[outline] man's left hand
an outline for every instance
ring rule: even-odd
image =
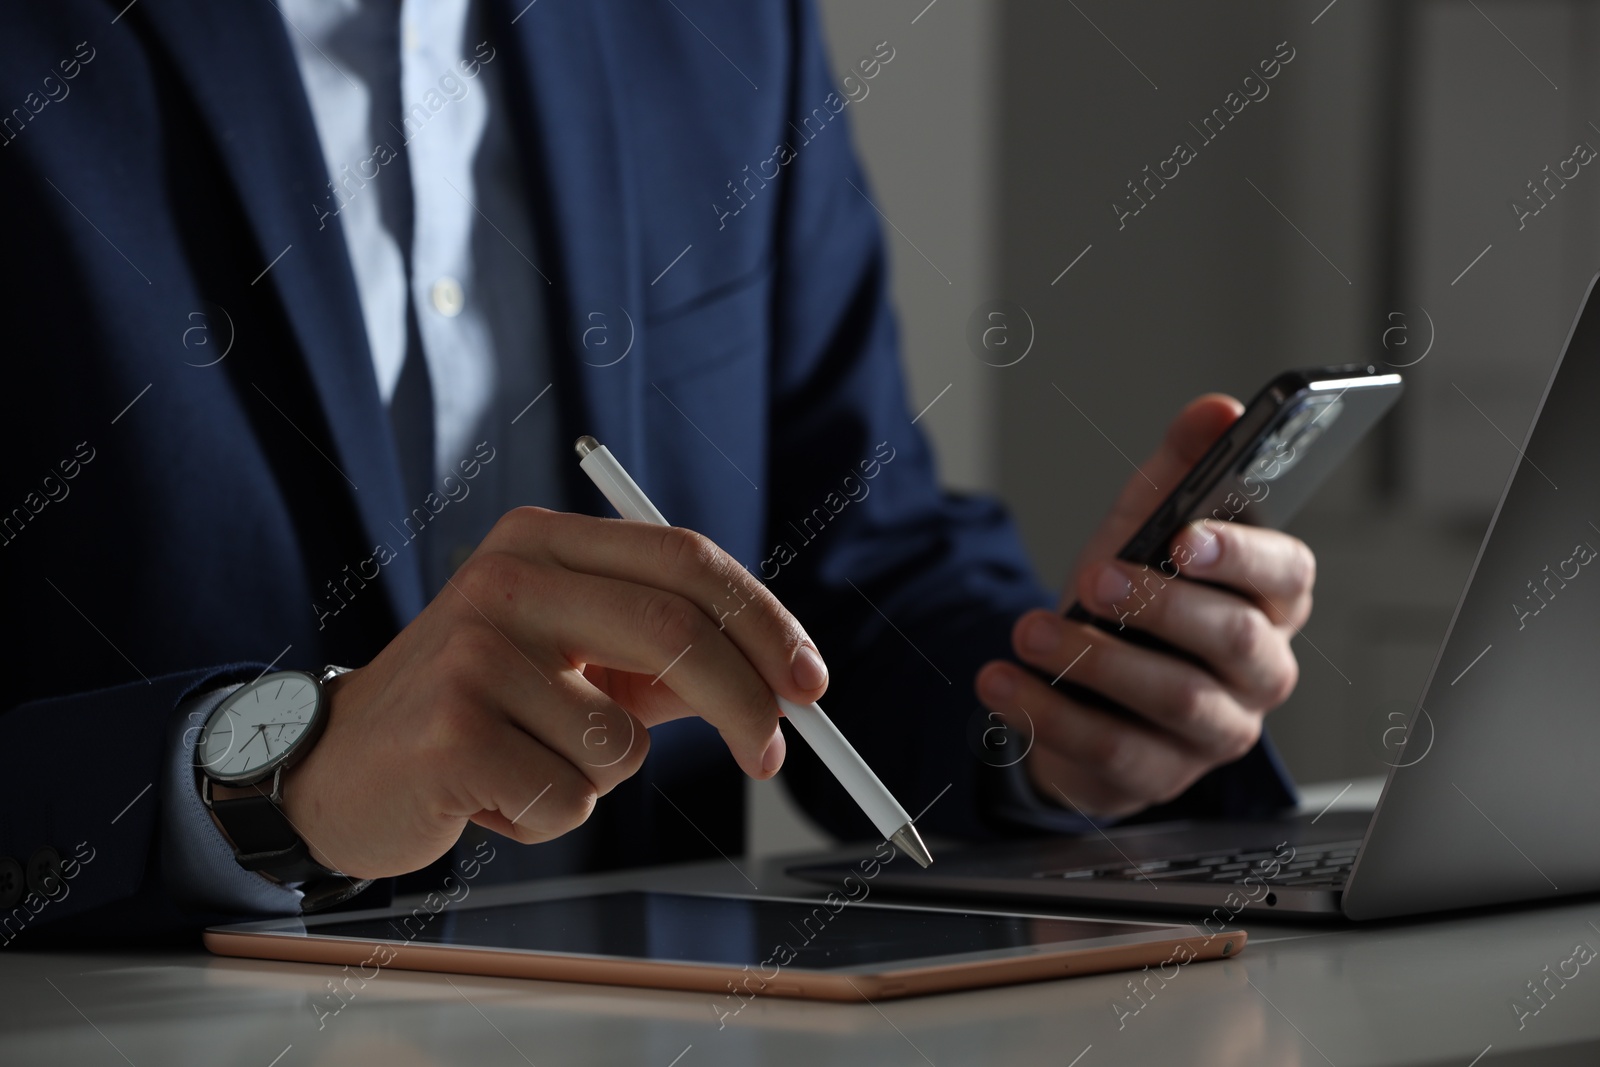
[[[1094,615],[1149,633],[1195,656],[1204,666],[1135,645],[1093,626],[1041,609],[1020,617],[1012,633],[1015,653],[1049,678],[1066,677],[1137,713],[1133,720],[1073,701],[1052,684],[1010,662],[992,661],[979,672],[976,689],[984,704],[1033,741],[1024,766],[1040,794],[1086,814],[1118,818],[1175,798],[1209,770],[1242,757],[1258,742],[1265,715],[1290,696],[1299,672],[1289,641],[1310,616],[1316,560],[1306,544],[1279,531],[1216,520],[1190,525],[1174,539],[1166,573],[1117,561],[1114,555],[1244,408],[1235,398],[1210,393],[1190,403],[1171,424],[1161,447],[1126,484],[1110,513],[1083,550],[1063,596],[1063,607],[1075,600]]]

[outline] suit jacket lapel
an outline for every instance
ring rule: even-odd
[[[387,522],[404,510],[398,464],[387,418],[377,388],[356,288],[340,226],[332,219],[322,226],[313,207],[326,183],[326,166],[283,22],[274,5],[261,3],[188,3],[181,0],[144,0],[128,16],[146,21],[167,49],[203,119],[208,123],[258,241],[265,273],[259,283],[274,286],[297,338],[332,438],[329,451],[350,482],[368,546],[392,539]],[[405,553],[382,573],[397,624],[409,620],[425,603],[417,554]]]
[[[644,364],[644,302],[637,209],[625,177],[633,173],[614,95],[613,58],[596,23],[595,6],[589,2],[545,0],[526,6],[515,20],[494,25],[495,40],[510,42],[513,53],[506,95],[515,112],[508,117],[523,124],[524,143],[531,144],[545,238],[540,245],[554,253],[555,263],[541,266],[550,279],[551,310],[560,327],[552,362],[570,370],[579,414],[566,424],[605,443],[645,484],[649,458],[642,436]],[[606,346],[585,345],[585,331],[605,327]]]

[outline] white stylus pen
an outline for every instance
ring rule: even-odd
[[[792,725],[849,793],[881,834],[926,869],[933,860],[910,817],[816,702],[803,706],[778,696],[777,701]],[[582,436],[575,444],[581,467],[623,518],[665,526],[670,525],[611,453],[592,436]]]

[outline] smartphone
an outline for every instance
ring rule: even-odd
[[[1097,618],[1075,601],[1064,614],[1070,619],[1091,623],[1134,644],[1199,661],[1129,623],[1167,582],[1175,579],[1180,568],[1169,547],[1185,525],[1204,518],[1277,528],[1284,526],[1401,395],[1402,376],[1367,365],[1354,364],[1291,371],[1278,375],[1256,394],[1241,415],[1190,470],[1118,553],[1118,558],[1144,567],[1131,595],[1118,606],[1118,618]],[[1132,715],[1107,698],[1063,679],[1056,686],[1079,702]]]
[[[1203,935],[1191,925],[863,903],[868,882],[853,874],[824,899],[633,891],[474,906],[401,908],[260,921],[210,928],[203,937],[208,950],[221,955],[344,965],[344,974],[364,985],[388,968],[703,991],[714,995],[712,1008],[727,1020],[757,995],[860,1002],[931,993],[1232,957],[1242,950],[1249,936],[1236,928]],[[342,1005],[329,997],[328,1013]]]

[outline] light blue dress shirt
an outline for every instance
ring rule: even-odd
[[[558,429],[547,348],[542,303],[549,279],[538,269],[525,171],[503,104],[510,63],[488,39],[480,6],[471,0],[280,0],[331,181],[317,211],[324,224],[342,227],[358,289],[380,395],[392,402],[408,349],[407,312],[413,310],[432,393],[435,491],[446,503],[419,540],[427,589],[436,592],[502,512],[522,502],[559,507]],[[495,458],[469,486],[459,478],[458,464],[485,443]],[[425,502],[406,500],[407,515]]]

